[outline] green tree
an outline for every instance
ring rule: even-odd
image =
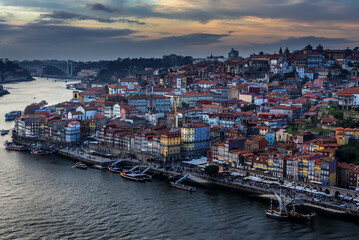
[[[341,146],[336,152],[335,155],[341,163],[342,162],[353,163],[358,164],[359,162],[359,140],[351,140],[350,139],[349,144]]]
[[[204,170],[207,175],[213,176],[217,175],[219,171],[219,167],[215,165],[209,165],[205,167],[205,170]]]

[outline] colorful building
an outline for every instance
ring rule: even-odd
[[[336,139],[338,144],[340,145],[344,145],[348,144],[350,139],[359,139],[359,129],[357,128],[346,128],[338,127],[340,128],[336,128]]]

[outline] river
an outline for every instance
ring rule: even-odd
[[[118,174],[96,169],[81,170],[73,167],[74,162],[56,155],[44,156],[36,156],[26,152],[7,151],[0,145],[0,239],[300,239],[357,239],[359,235],[359,227],[357,223],[321,217],[317,218],[314,226],[278,221],[266,218],[264,212],[267,204],[239,194],[219,190],[199,189],[194,193],[173,189],[164,181],[157,179],[144,183],[131,182],[121,178]],[[25,106],[31,102],[45,100],[50,104],[71,99],[72,92],[66,89],[64,81],[38,78],[32,82],[9,84],[4,85],[12,94],[0,97],[0,128],[12,128],[13,122],[4,122],[4,114],[9,111],[18,109],[23,110]],[[9,135],[0,137],[1,142],[10,139]]]

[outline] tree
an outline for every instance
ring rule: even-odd
[[[336,149],[335,155],[341,163],[342,162],[353,163],[358,164],[359,162],[359,150],[358,152],[359,146],[359,140],[351,140],[350,139],[349,144],[341,146],[337,151]]]
[[[209,165],[205,167],[205,170],[204,170],[207,175],[213,176],[217,175],[219,171],[219,167],[215,165]]]
[[[32,103],[27,106],[26,107],[24,110],[24,115],[30,114],[34,114],[36,110],[38,110],[47,105],[48,103],[44,100],[40,101],[42,102],[36,103]]]

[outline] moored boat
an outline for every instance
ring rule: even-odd
[[[141,174],[131,173],[121,172],[120,175],[121,173],[121,177],[122,177],[129,180],[140,182],[145,182],[145,180]]]
[[[269,209],[265,211],[265,213],[267,217],[279,220],[288,220],[289,218],[288,214],[282,211],[278,211],[273,209]]]
[[[181,178],[174,182],[170,182],[170,186],[173,187],[183,190],[190,191],[188,192],[192,192],[196,191],[196,188],[188,185],[182,184],[182,181],[186,180],[189,176],[190,175],[185,175],[185,176]]]
[[[52,153],[52,152],[45,150],[39,149],[35,149],[31,151],[31,154],[38,155],[48,155]]]
[[[118,167],[114,167],[110,166],[109,168],[108,166],[108,170],[112,172],[119,173],[120,173],[124,170],[122,168]]]
[[[287,204],[284,204],[284,201],[281,196],[279,196],[275,192],[275,196],[277,199],[279,204],[279,208],[277,209],[273,209],[272,204],[272,199],[271,202],[271,208],[265,211],[266,216],[267,216],[274,219],[281,220],[287,220],[297,222],[313,224],[314,223],[314,219],[316,215],[315,213],[307,214],[300,213],[295,210],[295,199],[291,199]],[[291,207],[293,208],[289,211],[288,212],[288,208],[292,208]]]
[[[1,135],[5,135],[9,133],[9,130],[2,129],[1,131]]]
[[[78,168],[83,169],[87,169],[87,165],[81,162],[76,162],[75,167]]]
[[[11,121],[16,119],[16,118],[21,116],[21,111],[12,111],[10,112],[5,114],[5,120],[7,121]]]
[[[98,169],[103,170],[107,168],[108,167],[103,166],[99,164],[94,164],[96,165],[92,165],[92,167]]]
[[[304,223],[308,223],[313,224],[315,219],[316,213],[307,214],[303,214],[299,213],[294,210],[288,213],[288,216],[291,221],[301,222]]]
[[[170,186],[176,188],[187,191],[191,192],[195,192],[196,190],[196,188],[188,185],[183,184],[176,182],[170,182]]]
[[[6,141],[4,145],[7,150],[25,151],[27,150],[27,147],[23,145],[18,145],[12,142],[10,142]]]

